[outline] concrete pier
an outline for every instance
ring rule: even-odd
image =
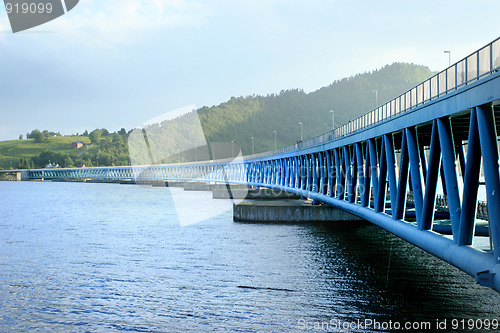
[[[16,177],[17,181],[28,181],[29,179],[29,171],[27,170],[24,170],[17,172]]]
[[[303,200],[267,200],[263,201],[249,201],[233,205],[233,220],[237,222],[276,222],[280,223],[287,222],[297,223],[306,222],[322,222],[345,221],[362,221],[361,218],[328,205],[312,205],[311,201]]]
[[[185,182],[184,185],[184,190],[187,191],[211,191],[215,188],[215,184],[213,184],[206,182]]]
[[[264,188],[251,188],[239,186],[235,186],[231,185],[228,190],[225,184],[224,186],[218,185],[213,191],[213,199],[263,199],[272,200],[295,199],[301,199],[298,195],[279,190]]]
[[[166,186],[169,187],[184,187],[185,182],[183,181],[172,181],[168,180],[167,182],[166,180]]]

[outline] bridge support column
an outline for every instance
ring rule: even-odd
[[[387,190],[387,163],[384,140],[382,137],[382,140],[380,150],[379,166],[378,187],[378,194],[376,200],[375,207],[375,211],[380,212],[385,212],[386,188]]]
[[[409,161],[406,141],[406,131],[403,131],[402,136],[401,151],[399,172],[396,204],[395,208],[395,216],[394,216],[396,220],[401,220],[404,216],[406,204],[406,200],[409,169]]]
[[[293,223],[322,222],[359,221],[363,220],[357,216],[340,209],[327,205],[320,206],[311,204],[311,201],[299,200],[276,200],[274,201],[248,201],[233,205],[233,220],[239,222],[257,222],[280,223]]]
[[[484,169],[488,207],[488,214],[495,258],[497,264],[500,264],[500,189],[499,166],[499,158],[497,140],[497,135],[495,127],[495,121],[493,113],[492,105],[476,107],[480,142],[483,159]]]
[[[369,170],[370,174],[369,174],[372,182],[373,194],[374,201],[377,201],[379,191],[378,184],[378,160],[376,147],[375,140],[371,139],[372,140],[368,140],[369,162],[370,166]],[[378,213],[377,209],[378,207],[376,203],[376,202],[374,202],[374,208]]]
[[[16,180],[19,181],[28,181],[29,179],[29,170],[24,170],[16,172]]]
[[[441,153],[439,143],[437,124],[434,120],[431,135],[430,149],[428,163],[425,191],[422,216],[422,230],[431,230],[434,217],[437,184],[440,166]]]
[[[394,145],[392,135],[384,135],[383,139],[384,143],[387,163],[387,170],[388,174],[389,186],[391,205],[391,215],[395,218],[395,212],[393,207],[392,209],[392,204],[397,202],[397,196],[396,171],[396,167]]]
[[[422,230],[422,213],[423,199],[422,180],[420,162],[420,158],[417,139],[416,134],[416,128],[407,128],[406,131],[406,137],[407,141],[410,165],[411,182],[412,186],[415,205],[415,209],[417,221],[418,228]]]
[[[448,200],[450,215],[454,240],[457,243],[460,220],[461,209],[460,204],[460,200],[458,188],[458,181],[456,169],[456,155],[454,151],[454,147],[450,119],[448,117],[437,119],[440,143],[442,152],[442,161],[445,179],[445,184]]]
[[[481,150],[479,140],[479,136],[477,122],[476,111],[474,108],[471,113],[469,131],[468,141],[467,162],[463,161],[465,168],[464,175],[464,184],[462,204],[462,210],[460,220],[460,224],[458,242],[459,245],[472,245],[473,238],[477,204],[477,195],[478,191],[481,161]]]

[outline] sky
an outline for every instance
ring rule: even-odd
[[[378,69],[394,62],[405,62],[428,66],[433,71],[441,71],[448,66],[448,55],[442,51],[450,49],[452,64],[500,36],[500,0],[421,0],[417,1],[397,0],[306,0],[302,1],[284,0],[81,0],[74,9],[49,23],[18,33],[12,33],[4,6],[0,6],[0,140],[16,139],[36,128],[68,134],[74,134],[97,128],[106,128],[111,131],[135,128],[171,110],[217,105],[231,98],[256,94],[264,95],[297,88],[310,92],[330,84],[335,80]]]

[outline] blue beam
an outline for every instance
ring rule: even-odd
[[[303,155],[302,155],[298,158],[300,158],[300,184],[299,188],[304,189],[306,189],[306,176],[307,168],[306,161],[305,163],[306,157]]]
[[[363,194],[367,189],[365,186],[364,162],[363,155],[362,146],[360,142],[355,144],[357,163],[357,168],[356,172],[358,173],[357,179],[358,178],[360,196],[360,200],[363,206]]]
[[[317,169],[317,153],[315,153],[310,155],[310,160],[311,160],[310,164],[311,168],[311,183],[310,190],[314,192],[318,192],[318,181],[319,179]]]
[[[297,181],[299,173],[298,164],[298,157],[296,156],[292,157],[291,156],[291,161],[293,169],[292,171],[291,178],[291,183],[290,187],[297,188]]]
[[[361,201],[361,205],[366,208],[369,204],[370,194],[371,168],[370,157],[369,146],[367,143],[365,146],[365,154],[366,154],[364,166],[364,178],[362,196]]]
[[[488,207],[489,226],[491,232],[491,236],[494,248],[494,254],[496,262],[500,264],[500,188],[499,165],[499,158],[497,140],[497,133],[495,128],[495,124],[492,106],[481,106],[476,108],[480,141],[480,144],[483,157],[484,170]],[[498,275],[500,278],[500,271]]]
[[[459,164],[462,176],[462,178],[465,178],[465,174],[466,166],[464,151],[462,143],[461,142],[456,144],[456,151],[458,156]]]
[[[339,198],[343,198],[342,192],[343,188],[343,186],[341,174],[341,165],[338,149],[334,149],[333,151],[334,155],[335,167],[335,192],[333,196]]]
[[[403,219],[405,213],[407,190],[408,179],[409,165],[409,161],[407,147],[406,131],[403,131],[402,136],[400,159],[399,175],[398,180],[398,188],[396,204],[395,211],[395,219],[399,220]]]
[[[421,171],[419,153],[418,143],[416,135],[416,128],[407,128],[406,131],[407,146],[409,155],[410,166],[411,182],[413,191],[413,195],[415,204],[415,209],[417,221],[418,228],[422,230],[422,218],[423,196]]]
[[[370,139],[372,140],[368,140],[368,145],[370,169],[370,174],[372,182],[373,194],[374,201],[378,201],[377,200],[379,194],[378,181],[378,160],[376,148],[376,144],[374,143],[374,139]],[[374,208],[376,209],[378,208],[376,204],[374,202]]]
[[[396,168],[396,164],[394,147],[394,143],[391,135],[384,135],[383,139],[385,147],[386,158],[387,162],[387,169],[388,175],[390,196],[391,206],[391,213],[395,218],[395,212],[392,206],[396,207],[397,197],[397,191]]]
[[[355,145],[349,148],[352,148],[352,150],[351,169],[350,170],[351,177],[349,189],[349,194],[348,199],[350,203],[354,203],[356,202],[357,190],[357,183],[358,179],[357,168],[357,159]]]
[[[387,164],[385,150],[385,146],[383,142],[381,142],[380,154],[379,165],[379,175],[378,194],[376,198],[375,209],[378,212],[385,212],[385,206],[387,182]]]
[[[472,245],[475,225],[477,202],[477,195],[478,191],[481,161],[481,151],[479,139],[479,135],[477,123],[476,110],[472,109],[471,113],[469,131],[468,142],[467,163],[465,164],[463,196],[462,203],[462,211],[461,213],[458,240],[458,245]]]
[[[328,195],[333,197],[334,193],[335,180],[334,175],[334,169],[333,162],[331,152],[332,151],[328,150],[324,153],[326,153],[327,172],[328,184]]]
[[[456,156],[454,151],[454,147],[450,119],[447,117],[443,118],[437,119],[438,130],[442,154],[442,161],[445,179],[445,183],[452,227],[453,237],[456,243],[457,242],[459,229],[461,209],[456,168]]]
[[[346,180],[345,183],[345,190],[347,190],[347,198],[349,202],[351,202],[352,192],[352,170],[351,165],[350,150],[348,146],[344,146],[343,148],[344,172]]]
[[[436,194],[438,178],[440,166],[441,153],[439,143],[437,124],[437,122],[433,121],[429,154],[429,162],[427,174],[423,204],[421,230],[431,230],[434,217]]]
[[[425,150],[422,148],[424,147],[419,147],[420,153],[420,157],[422,169],[423,180],[424,184],[426,182],[427,174],[427,163],[426,159]]]

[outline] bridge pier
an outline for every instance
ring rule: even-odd
[[[23,170],[16,172],[16,180],[19,181],[29,181],[29,170]]]
[[[254,222],[277,223],[295,223],[318,222],[358,221],[362,221],[363,219],[340,209],[327,205],[313,205],[311,201],[307,200],[266,200],[262,201],[258,200],[256,201],[248,201],[233,205],[233,220],[237,222]]]
[[[248,188],[248,186],[223,185],[218,185],[213,191],[213,199],[260,199],[273,200],[294,199],[298,199],[301,197],[295,194],[283,191],[265,188]]]
[[[206,182],[199,182],[196,181],[192,182],[185,182],[184,185],[184,190],[187,191],[210,191],[214,189],[215,188],[215,184],[210,183]]]

